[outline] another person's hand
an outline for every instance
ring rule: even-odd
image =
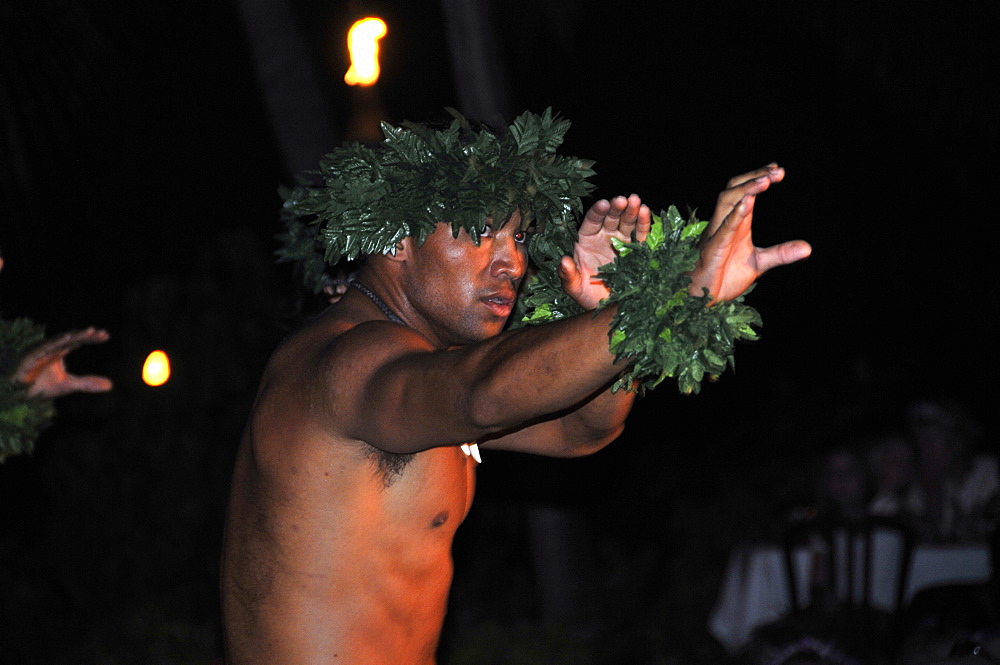
[[[611,200],[599,200],[593,204],[586,214],[581,224],[572,257],[563,257],[558,268],[563,290],[587,311],[596,308],[600,301],[609,295],[609,290],[602,280],[595,277],[600,267],[612,262],[615,257],[610,238],[617,238],[623,241],[644,241],[649,231],[651,223],[651,211],[641,200],[633,193],[630,197],[619,196]]]
[[[69,353],[83,345],[107,342],[109,336],[106,331],[91,327],[84,330],[70,331],[46,341],[27,354],[19,364],[12,379],[27,385],[29,396],[38,395],[49,398],[54,398],[77,392],[99,393],[109,391],[112,387],[112,381],[106,377],[93,375],[85,376],[72,375],[66,369],[65,358]]]
[[[788,241],[768,248],[755,247],[752,238],[752,218],[756,196],[784,178],[785,170],[776,164],[770,164],[759,169],[730,179],[725,190],[719,195],[714,214],[706,231],[698,264],[692,272],[691,294],[700,296],[707,287],[713,302],[730,300],[740,295],[767,270],[804,259],[811,254],[811,246],[803,240]]]
[[[336,304],[346,292],[348,288],[347,282],[342,280],[337,280],[326,284],[323,288],[323,293],[329,304]]]

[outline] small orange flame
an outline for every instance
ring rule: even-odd
[[[355,22],[349,30],[347,40],[351,61],[351,65],[344,77],[345,82],[350,85],[359,85],[366,86],[374,84],[380,75],[380,68],[378,60],[379,47],[378,41],[387,34],[387,26],[380,18],[368,17]]]
[[[171,371],[169,358],[165,352],[160,350],[153,350],[147,357],[143,365],[142,372],[143,381],[148,385],[153,386],[160,386],[164,384],[169,380]]]

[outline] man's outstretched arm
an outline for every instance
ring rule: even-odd
[[[786,242],[769,248],[757,248],[751,240],[753,206],[757,196],[785,177],[784,169],[771,164],[754,171],[731,178],[719,196],[703,245],[700,259],[692,275],[691,293],[700,296],[706,287],[712,295],[712,302],[730,300],[740,295],[767,270],[809,257],[812,248],[802,240]],[[635,392],[603,390],[561,415],[482,442],[483,447],[557,456],[590,455],[620,436],[635,396]],[[637,240],[642,241],[649,229],[649,211],[634,195],[626,201],[623,196],[610,202],[597,202],[585,218],[573,258],[565,257],[560,267],[564,289],[585,308],[591,309],[609,293],[603,282],[595,278],[585,279],[584,275],[595,275],[599,266],[611,262],[610,239],[635,230]]]
[[[614,313],[611,307],[599,312],[506,332],[480,343],[447,350],[436,350],[416,332],[381,322],[365,324],[339,338],[337,354],[365,358],[370,370],[329,388],[333,404],[339,404],[337,421],[349,423],[344,434],[391,452],[414,452],[435,446],[456,444],[510,432],[488,441],[487,446],[544,454],[569,455],[592,451],[617,436],[634,398],[631,394],[602,391],[628,366],[626,361],[616,362],[608,347],[608,330]],[[751,232],[753,199],[784,175],[781,169],[770,166],[734,179],[720,197],[698,267],[692,272],[693,288],[719,288],[716,298],[733,298],[740,294],[767,269],[808,256],[808,245],[800,240],[765,250],[752,246]],[[611,260],[610,234],[642,229],[648,211],[634,196],[597,203],[585,219],[572,261],[564,258],[561,269],[565,287],[581,302],[599,303],[594,291],[607,288],[598,280],[582,278]]]
[[[620,436],[635,399],[635,393],[627,390],[614,393],[605,385],[579,403],[571,406],[558,415],[550,415],[528,426],[494,436],[479,442],[483,448],[511,450],[560,457],[582,456],[596,452]],[[615,259],[610,239],[645,241],[651,226],[651,211],[636,194],[595,202],[585,215],[580,227],[572,256],[564,257],[558,268],[564,291],[586,310],[593,310],[610,293],[603,281],[596,277],[599,268]],[[604,337],[597,343],[607,345],[607,325]]]

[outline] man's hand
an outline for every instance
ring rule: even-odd
[[[27,391],[29,396],[39,395],[49,398],[54,398],[77,392],[95,393],[109,391],[112,387],[111,379],[101,376],[78,376],[69,374],[65,366],[65,357],[72,351],[85,344],[103,343],[110,337],[106,331],[91,327],[84,330],[68,332],[43,343],[28,353],[20,363],[13,379],[29,386]]]
[[[784,178],[785,170],[776,164],[770,164],[759,169],[730,179],[725,190],[719,194],[715,211],[705,234],[700,257],[696,267],[691,273],[692,281],[690,292],[694,295],[701,296],[705,287],[712,296],[712,303],[730,300],[740,295],[768,269],[802,260],[810,255],[811,247],[807,242],[800,240],[786,242],[767,248],[754,247],[752,236],[752,218],[756,196]]]
[[[641,203],[639,196],[633,194],[629,197],[619,196],[610,201],[602,199],[594,203],[585,215],[579,230],[572,257],[563,257],[559,267],[559,273],[563,289],[587,311],[596,308],[600,301],[609,295],[609,290],[601,279],[596,278],[599,268],[613,261],[615,257],[610,238],[618,238],[623,241],[644,241],[649,231],[651,223],[651,213],[648,207]]]

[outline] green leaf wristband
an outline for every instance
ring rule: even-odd
[[[11,321],[0,319],[0,462],[13,454],[30,454],[42,429],[49,424],[54,414],[53,400],[41,397],[28,397],[27,386],[11,380],[19,362],[30,349],[44,340],[44,328],[24,317]]]
[[[698,393],[704,377],[715,378],[729,366],[734,368],[734,347],[737,340],[758,338],[753,326],[762,325],[758,311],[743,303],[743,295],[732,301],[707,306],[710,295],[690,296],[690,271],[695,267],[699,254],[698,241],[708,224],[693,217],[685,222],[674,206],[655,217],[645,242],[612,241],[617,255],[613,262],[602,267],[598,274],[610,289],[610,295],[598,306],[598,311],[613,304],[618,306],[609,330],[609,347],[617,359],[631,359],[631,364],[611,389],[634,389],[642,393],[657,386],[668,377],[675,377],[681,393]],[[556,270],[559,261],[548,261],[529,283],[523,297],[525,314],[521,323],[528,325],[551,321],[581,313],[582,309],[563,292]]]

